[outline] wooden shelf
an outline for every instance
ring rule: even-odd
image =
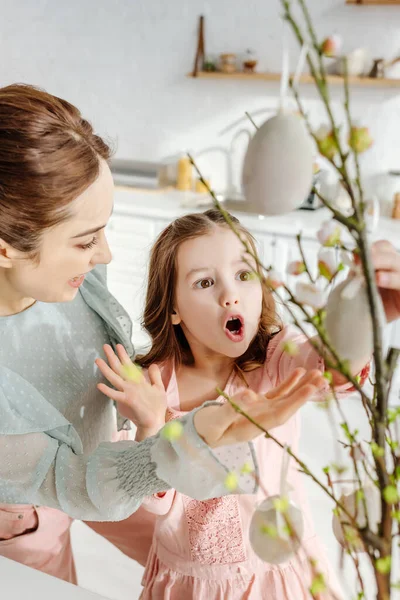
[[[400,0],[346,0],[347,5],[348,4],[359,5],[400,5]]]
[[[239,72],[228,74],[217,72],[199,72],[195,78],[215,80],[244,80],[253,81],[257,80],[268,81],[279,81],[281,77],[281,73],[249,73]],[[395,79],[360,77],[349,77],[349,83],[353,86],[373,87],[382,88],[400,88],[400,79]],[[343,85],[343,77],[336,75],[328,75],[327,79],[330,84],[337,85]],[[305,74],[300,77],[300,82],[308,84],[314,83],[314,79],[312,75]],[[194,77],[191,73],[187,77]]]

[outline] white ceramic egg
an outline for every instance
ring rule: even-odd
[[[259,505],[254,513],[251,521],[249,535],[252,548],[259,558],[265,562],[273,564],[279,564],[285,562],[297,551],[300,546],[300,541],[303,535],[304,525],[302,512],[294,503],[290,501],[286,514],[298,539],[290,539],[289,534],[281,529],[286,524],[282,513],[278,512],[274,506],[274,501],[280,498],[280,496],[272,496],[267,498]],[[278,533],[277,537],[273,537],[267,534],[262,528],[266,526],[273,527]]]
[[[242,183],[245,199],[250,211],[258,214],[271,215],[287,213],[299,207],[308,197],[312,187],[313,176],[314,149],[312,140],[305,127],[303,120],[296,114],[280,111],[277,115],[266,121],[258,130],[250,142],[245,156],[242,175]]]
[[[349,517],[344,513],[339,511],[339,515],[334,514],[332,523],[334,535],[340,544],[344,547],[350,544],[351,550],[358,552],[363,552],[364,548],[361,540],[356,530],[349,526]],[[371,531],[377,533],[379,524],[381,519],[381,505],[380,492],[376,486],[368,484],[364,486],[365,503],[367,508],[368,522]],[[344,506],[351,516],[355,518],[358,527],[362,528],[366,526],[366,518],[363,499],[359,498],[357,507],[356,508],[357,500],[357,491],[342,495],[339,502]],[[345,537],[346,533],[348,536],[347,542]]]
[[[331,342],[341,359],[356,362],[367,358],[373,354],[373,328],[365,282],[358,276],[354,277],[349,276],[346,280],[335,287],[330,293],[326,308],[326,319],[325,324],[327,333]],[[379,296],[378,309],[380,325],[384,325],[386,321],[382,303]]]

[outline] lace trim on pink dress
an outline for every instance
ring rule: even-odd
[[[215,565],[230,564],[245,561],[247,558],[243,535],[239,504],[237,496],[231,495],[204,501],[198,501],[182,495],[188,528],[189,544],[192,561],[205,565]],[[167,422],[186,413],[167,407],[166,420]]]

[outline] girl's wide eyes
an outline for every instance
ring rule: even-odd
[[[199,281],[195,282],[194,287],[198,289],[205,289],[209,288],[215,284],[214,280],[210,278],[204,278],[206,279],[197,280]],[[245,270],[240,272],[236,274],[235,278],[241,281],[249,281],[253,279],[253,273],[250,271]]]
[[[238,273],[236,277],[241,281],[248,281],[252,279],[253,277],[253,276],[252,272],[248,271],[242,271]]]
[[[88,243],[83,245],[79,245],[78,247],[84,250],[87,250],[92,248],[98,243],[98,239],[96,236]]]
[[[195,281],[194,287],[198,289],[206,289],[212,286],[214,282],[213,281],[213,280],[209,278],[207,279],[202,279],[196,282]]]

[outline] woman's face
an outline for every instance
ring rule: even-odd
[[[106,162],[102,160],[98,179],[70,204],[71,216],[66,220],[43,233],[39,249],[39,261],[27,260],[24,254],[10,247],[7,252],[10,259],[9,267],[3,270],[9,287],[19,296],[45,302],[65,302],[73,300],[84,280],[85,275],[98,264],[108,264],[112,258],[104,231],[113,209],[113,193],[114,189],[112,175]]]

